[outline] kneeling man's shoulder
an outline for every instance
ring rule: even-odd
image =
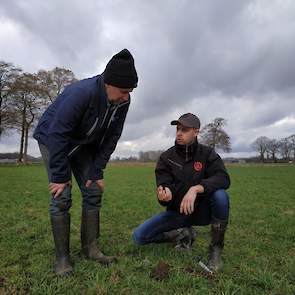
[[[161,153],[160,157],[163,159],[167,159],[167,158],[172,156],[173,155],[175,151],[175,147],[173,146],[167,149],[167,150],[162,153]]]
[[[208,156],[213,152],[211,151],[213,151],[215,150],[211,147],[200,143],[198,143],[198,148],[197,152],[205,155]]]

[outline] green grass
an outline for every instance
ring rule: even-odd
[[[118,255],[119,262],[109,267],[104,267],[80,257],[79,229],[80,225],[81,199],[76,184],[73,189],[73,198],[71,236],[71,251],[75,273],[71,278],[57,279],[52,272],[52,264],[54,257],[53,245],[48,215],[48,192],[44,166],[31,166],[27,167],[0,167],[0,294],[228,294],[269,294],[278,295],[295,294],[295,166],[233,166],[228,168],[233,182],[230,190],[231,202],[231,214],[223,258],[224,266],[222,272],[212,279],[205,278],[197,264],[196,256],[206,260],[209,237],[209,227],[199,228],[199,236],[191,252],[179,252],[170,245],[152,245],[140,247],[134,245],[131,238],[132,231],[139,224],[152,215],[163,210],[156,201],[153,166],[111,166],[106,173],[106,191],[103,198],[101,247],[107,254]],[[161,260],[167,262],[170,267],[170,276],[162,281],[156,281],[150,278],[151,269]]]

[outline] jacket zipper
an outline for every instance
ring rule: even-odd
[[[97,117],[93,125],[89,130],[87,133],[87,137],[88,135],[89,137],[95,128],[98,122],[98,117]]]
[[[128,101],[116,106],[116,108],[114,110],[112,115],[109,121],[104,135],[101,141],[99,145],[100,147],[105,137],[107,131],[116,112],[118,108],[124,105],[129,103],[129,101]],[[92,133],[96,127],[96,126],[98,122],[98,117],[97,117],[93,125],[87,133],[86,134],[88,138]],[[102,127],[105,121],[107,116],[110,109],[110,107],[109,105],[105,114],[101,125],[99,126]],[[81,145],[78,145],[72,149],[68,154],[68,156],[69,156],[75,152],[80,146]]]
[[[100,148],[104,140],[109,127],[118,109],[119,108],[129,103],[129,101],[128,101],[126,102],[125,102],[121,104],[117,105],[113,112],[113,113],[109,121],[105,132],[104,135],[99,144],[99,146]]]
[[[98,122],[98,117],[97,117],[93,125],[86,134],[88,138],[90,136],[96,127]],[[78,145],[74,147],[68,154],[68,156],[69,156],[75,152],[80,146],[81,145]]]
[[[106,130],[99,144],[99,146],[100,148],[102,144],[106,135],[108,129],[116,113],[118,108],[120,107],[118,105],[114,110],[110,119],[106,128]]]
[[[108,106],[108,107],[105,114],[102,122],[100,126],[100,129],[102,127],[105,121],[107,116],[110,109],[110,106]]]
[[[79,144],[78,146],[74,147],[68,154],[68,156],[69,156],[75,152],[80,146]]]

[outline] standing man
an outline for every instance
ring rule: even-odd
[[[198,143],[197,138],[200,127],[200,120],[194,114],[188,113],[183,115],[177,120],[172,121],[171,125],[177,125],[175,145],[160,155],[155,171],[157,187],[157,198],[162,205],[167,207],[167,211],[158,214],[152,217],[135,229],[133,236],[135,242],[140,245],[144,245],[149,243],[176,242],[178,248],[190,248],[196,236],[196,232],[192,229],[192,225],[196,225],[203,226],[211,223],[211,243],[209,247],[209,258],[208,265],[211,270],[217,271],[220,265],[221,252],[224,246],[224,236],[228,222],[229,212],[229,199],[225,190],[230,186],[230,181],[229,176],[219,155],[211,148]]]
[[[46,110],[40,120],[33,136],[38,142],[42,156],[47,169],[51,198],[49,210],[55,247],[56,257],[54,268],[55,273],[62,276],[70,274],[72,270],[69,251],[70,217],[69,210],[71,206],[71,175],[72,171],[82,193],[82,206],[81,237],[82,253],[86,258],[95,260],[102,264],[108,264],[116,260],[116,258],[106,256],[100,251],[96,240],[99,236],[99,212],[101,205],[101,200],[104,189],[103,171],[120,138],[130,102],[130,93],[137,85],[138,79],[133,57],[128,50],[124,49],[112,57],[102,74],[69,85]]]

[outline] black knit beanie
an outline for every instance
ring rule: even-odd
[[[130,52],[126,49],[124,49],[113,56],[106,66],[104,73],[104,82],[110,85],[115,86],[121,88],[136,88],[137,86],[138,78],[134,63],[134,59]]]

